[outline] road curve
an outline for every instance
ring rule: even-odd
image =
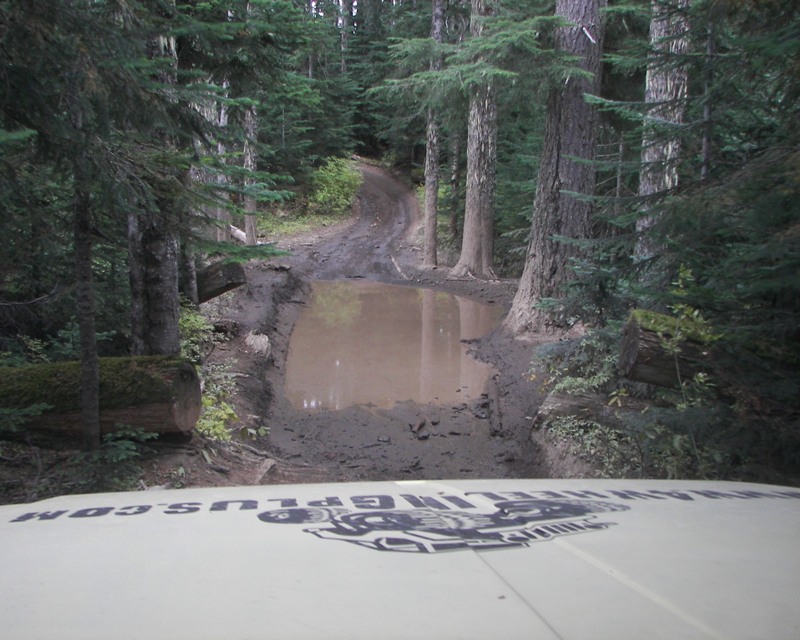
[[[316,279],[330,279],[362,277],[378,280],[393,280],[404,279],[404,275],[396,259],[408,236],[416,227],[418,219],[417,206],[413,193],[408,187],[379,168],[362,164],[361,169],[364,179],[356,206],[356,219],[344,231],[320,243],[310,257],[313,264],[312,277]]]

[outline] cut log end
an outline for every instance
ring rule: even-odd
[[[235,263],[218,262],[198,271],[197,275],[198,303],[206,302],[246,283],[246,274],[241,264]]]

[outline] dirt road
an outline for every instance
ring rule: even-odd
[[[224,314],[238,325],[238,336],[212,357],[227,364],[239,381],[234,403],[242,422],[242,434],[268,428],[267,437],[243,438],[238,452],[224,452],[208,466],[199,455],[191,461],[162,459],[157,466],[162,478],[179,463],[185,474],[181,482],[190,485],[486,477],[531,477],[549,475],[541,453],[530,441],[531,420],[541,399],[537,386],[527,378],[531,349],[497,333],[471,344],[477,358],[489,362],[496,368],[483,396],[470,401],[440,405],[403,401],[388,410],[366,405],[313,413],[296,410],[283,394],[289,338],[294,325],[310,294],[310,281],[358,278],[445,291],[508,308],[517,283],[510,280],[491,282],[448,279],[449,269],[422,270],[418,231],[418,207],[411,189],[381,169],[363,166],[364,180],[353,221],[312,234],[283,241],[278,245],[292,253],[269,263],[248,266],[248,284],[236,291]],[[269,359],[246,345],[244,338],[250,331],[268,335],[273,346]]]

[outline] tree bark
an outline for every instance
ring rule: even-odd
[[[450,224],[449,222],[450,233],[453,241],[457,241],[459,237],[459,230],[458,223],[460,204],[461,174],[461,140],[457,132],[452,135],[452,141],[450,149],[451,157],[450,188]]]
[[[713,120],[711,86],[713,81],[714,69],[715,45],[713,23],[709,22],[706,29],[706,66],[703,91],[703,132],[701,152],[701,180],[708,180],[711,169],[711,157],[712,151],[711,142],[713,130]]]
[[[438,249],[437,224],[438,211],[439,163],[440,144],[439,139],[439,129],[434,110],[428,109],[428,116],[426,138],[426,152],[424,170],[425,193],[424,216],[424,235],[423,268],[434,268],[439,264],[437,255]]]
[[[674,131],[683,123],[687,93],[688,71],[687,66],[678,63],[678,58],[686,53],[688,46],[688,22],[686,14],[690,0],[673,0],[669,3],[659,0],[652,0],[652,13],[649,38],[651,47],[645,81],[645,103],[647,111],[642,144],[640,178],[638,194],[644,202],[644,212],[636,222],[637,240],[634,256],[640,260],[652,258],[658,251],[648,233],[657,221],[657,216],[649,210],[654,203],[676,188],[678,184],[678,164],[681,148],[681,141]]]
[[[424,244],[423,267],[434,268],[438,265],[437,250],[438,241],[437,234],[439,171],[440,137],[437,115],[433,109],[429,107],[427,117],[427,137],[424,175],[425,183]],[[444,0],[432,0],[432,15],[431,38],[437,45],[441,44],[443,36],[444,14]],[[432,71],[441,71],[442,63],[441,57],[437,52],[431,61],[430,67]]]
[[[495,89],[491,78],[471,89],[467,146],[467,163],[465,213],[461,253],[458,261],[451,271],[452,277],[463,277],[468,276],[485,279],[494,279],[493,263],[494,201],[495,197],[497,134],[497,106]],[[481,37],[483,30],[483,18],[492,13],[485,0],[472,0],[471,25],[471,37]]]
[[[226,242],[230,240],[229,226],[231,221],[231,216],[229,210],[223,206],[219,205],[214,208],[213,217],[218,221],[216,227],[216,240],[219,242]],[[228,125],[228,107],[224,102],[214,107],[212,115],[212,121],[219,127],[225,129]],[[217,158],[219,162],[225,163],[227,149],[223,141],[218,141],[217,146]],[[216,177],[216,181],[221,190],[227,184],[228,178],[221,170]],[[228,85],[226,80],[222,85],[227,91]]]
[[[138,215],[132,214],[129,218],[129,266],[132,298],[132,355],[173,355],[179,353],[179,248],[177,235],[162,212],[143,212]]]
[[[244,115],[244,126],[245,138],[243,152],[243,167],[246,173],[244,181],[245,190],[244,199],[246,244],[254,247],[257,243],[257,232],[256,199],[246,191],[256,183],[252,174],[257,170],[257,163],[256,146],[258,132],[256,106],[248,106]]]
[[[198,291],[197,272],[195,259],[196,257],[190,240],[184,237],[180,247],[180,292],[186,298],[195,306],[199,305]]]
[[[570,260],[579,255],[578,247],[557,240],[557,236],[575,239],[589,238],[592,207],[591,203],[572,194],[593,195],[595,184],[595,169],[591,163],[595,156],[597,133],[597,109],[586,101],[585,94],[599,94],[603,29],[601,11],[606,5],[606,0],[558,0],[555,13],[571,24],[558,28],[555,37],[556,50],[575,58],[580,69],[591,74],[589,78],[571,74],[564,82],[552,87],[548,99],[542,158],[534,204],[532,226],[524,270],[510,311],[503,326],[516,335],[554,330],[564,324],[565,319],[535,307],[542,299],[558,297],[563,287],[571,279]]]
[[[179,269],[180,259],[178,235],[175,223],[171,216],[181,217],[174,211],[177,203],[160,199],[151,210],[131,212],[128,223],[129,264],[132,300],[131,322],[132,326],[132,355],[173,355],[179,353]],[[168,70],[162,72],[160,81],[167,85],[176,83],[174,70],[177,65],[176,43],[173,37],[158,37],[149,42],[150,56],[155,57],[169,57],[172,62]],[[171,142],[162,134],[162,141],[165,146],[170,146]]]
[[[340,70],[342,75],[346,74],[348,69],[347,60],[349,48],[349,43],[353,27],[353,0],[342,0],[341,5],[340,49],[341,48]]]

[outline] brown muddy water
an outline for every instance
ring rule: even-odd
[[[354,404],[390,408],[397,402],[411,400],[420,403],[450,404],[480,397],[492,372],[491,366],[467,356],[467,346],[459,341],[482,337],[496,327],[502,316],[502,309],[450,294],[425,289],[384,284],[365,280],[314,281],[309,305],[302,311],[291,335],[286,369],[285,388],[287,398],[296,409],[312,412],[343,409]]]

